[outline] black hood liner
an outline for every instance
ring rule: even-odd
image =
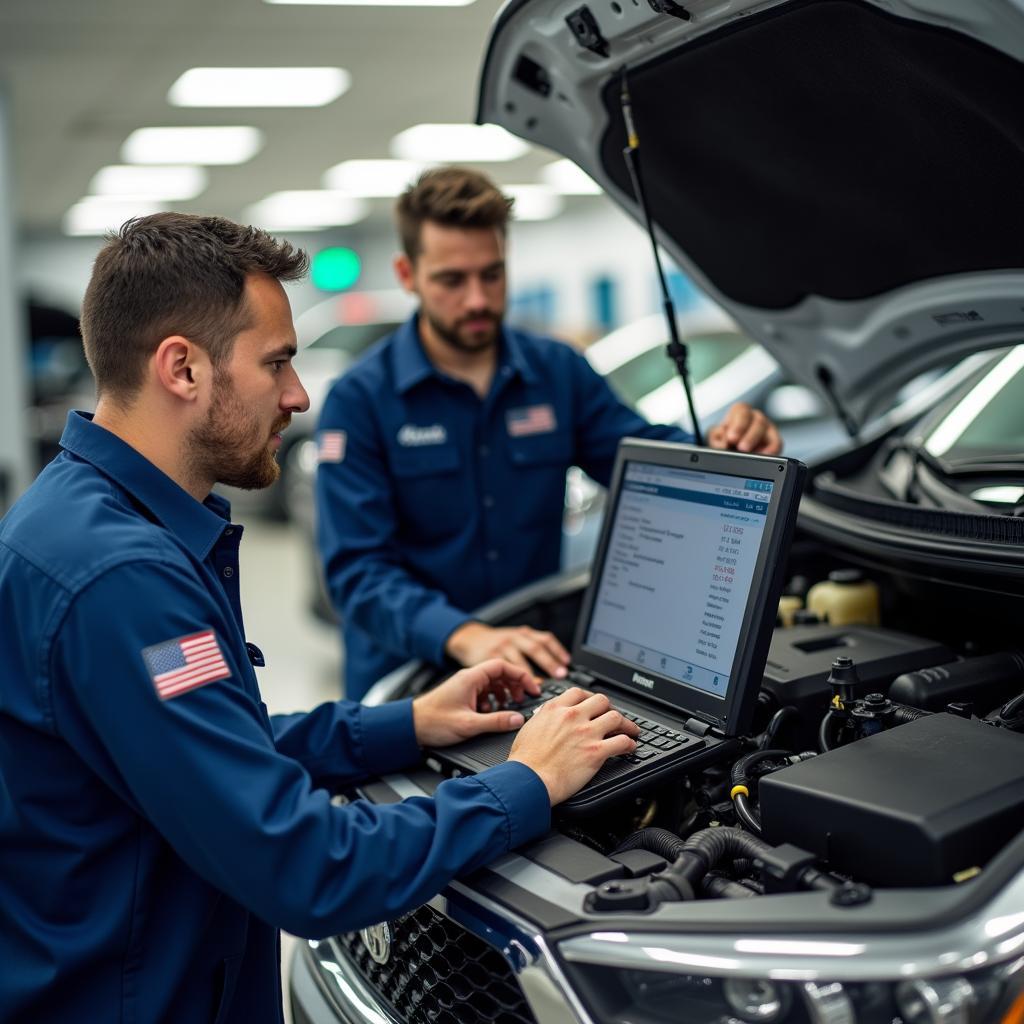
[[[764,12],[628,73],[644,180],[653,220],[674,239],[726,297],[762,309],[785,309],[812,295],[847,300],[867,298],[916,281],[959,272],[1024,268],[1024,68],[1010,57],[954,32],[898,18],[853,0],[813,0]],[[606,173],[628,195],[633,195],[622,153],[625,142],[617,76],[603,90],[609,121],[599,152]]]

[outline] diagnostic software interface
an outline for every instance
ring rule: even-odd
[[[722,698],[726,696],[741,627],[766,520],[773,482],[629,461],[626,466],[584,646]]]

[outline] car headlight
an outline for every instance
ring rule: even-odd
[[[603,1024],[780,1024],[1024,1024],[1024,958],[1011,964],[949,977],[892,982],[876,981],[851,982],[805,981],[627,969],[610,970],[607,965],[571,964],[570,972],[595,1019]]]

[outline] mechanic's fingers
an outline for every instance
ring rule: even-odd
[[[571,706],[580,704],[592,695],[589,692],[578,687],[570,687],[561,694],[548,701],[544,706]]]
[[[506,641],[501,647],[498,652],[501,658],[510,663],[511,667],[523,671],[533,677],[533,671],[525,655],[518,649],[518,645],[514,643]]]
[[[532,693],[536,684],[533,675],[525,661],[513,646],[509,653],[515,657],[489,659],[481,663],[472,670],[475,674],[478,690],[482,693],[486,688],[496,692],[517,686],[529,688]]]
[[[638,736],[640,731],[637,725],[615,709],[611,709],[593,720],[595,726],[600,729],[605,736],[621,733],[634,738]]]
[[[746,403],[736,402],[728,411],[722,425],[725,427],[727,444],[734,446],[738,444],[750,428],[752,418],[756,415],[760,415]]]
[[[767,429],[764,437],[759,446],[755,451],[760,454],[771,455],[777,455],[781,453],[783,449],[783,442],[779,431],[775,424],[769,420]]]
[[[609,737],[601,742],[601,749],[606,757],[610,757],[627,754],[631,754],[636,748],[636,743],[632,738],[620,733]]]
[[[748,452],[756,450],[761,444],[767,432],[769,422],[766,416],[758,410],[753,410],[747,428],[736,443],[737,449],[742,452]]]
[[[568,665],[571,660],[570,654],[554,634],[549,631],[537,630],[530,627],[521,627],[521,631],[542,646],[562,665]]]
[[[499,710],[497,711],[485,711],[477,715],[474,720],[474,732],[505,732],[520,728],[524,724],[525,718],[520,712]]]
[[[524,653],[548,676],[559,678],[565,678],[566,670],[559,654],[549,643],[545,642],[545,635],[559,650],[561,646],[553,636],[530,629],[526,629],[517,633],[515,641],[520,650]]]
[[[591,693],[576,687],[573,687],[548,702],[544,707],[557,706],[566,706],[573,707],[579,714],[587,719],[594,719],[608,711],[611,705],[608,697],[603,694]]]

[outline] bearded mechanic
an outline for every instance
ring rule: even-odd
[[[228,502],[210,492],[215,483],[264,488],[279,475],[274,453],[292,414],[306,410],[308,399],[291,364],[296,339],[283,282],[303,275],[307,257],[259,231],[221,219],[163,214],[128,222],[98,255],[83,304],[82,333],[99,394],[95,415],[70,413],[58,455],[0,523],[0,908],[0,1015],[6,1024],[92,1021],[281,1023],[278,926],[310,939],[369,925],[421,904],[453,878],[548,830],[551,806],[583,786],[608,756],[632,751],[636,730],[601,697],[573,689],[544,708],[519,732],[509,761],[473,778],[442,782],[433,797],[380,808],[359,801],[336,807],[327,789],[417,762],[420,744],[438,745],[523,724],[515,711],[478,712],[493,697],[538,692],[530,673],[498,660],[461,672],[419,699],[371,709],[348,702],[328,703],[308,713],[270,717],[260,698],[254,666],[263,660],[245,636],[239,597],[239,525],[230,522]]]
[[[428,171],[398,199],[396,217],[402,248],[393,265],[400,284],[419,299],[419,311],[335,382],[320,415],[317,493],[318,545],[328,591],[343,623],[346,695],[358,700],[381,675],[414,656],[441,665],[448,656],[464,666],[495,655],[562,677],[569,655],[553,634],[525,627],[497,628],[475,621],[470,611],[559,569],[565,473],[575,463],[602,484],[608,484],[618,443],[625,435],[691,442],[693,437],[676,427],[650,424],[622,403],[582,356],[563,343],[503,324],[506,301],[505,237],[512,204],[486,176],[465,168],[447,167]],[[738,403],[708,435],[710,446],[772,455],[782,450],[778,430],[763,413]]]

